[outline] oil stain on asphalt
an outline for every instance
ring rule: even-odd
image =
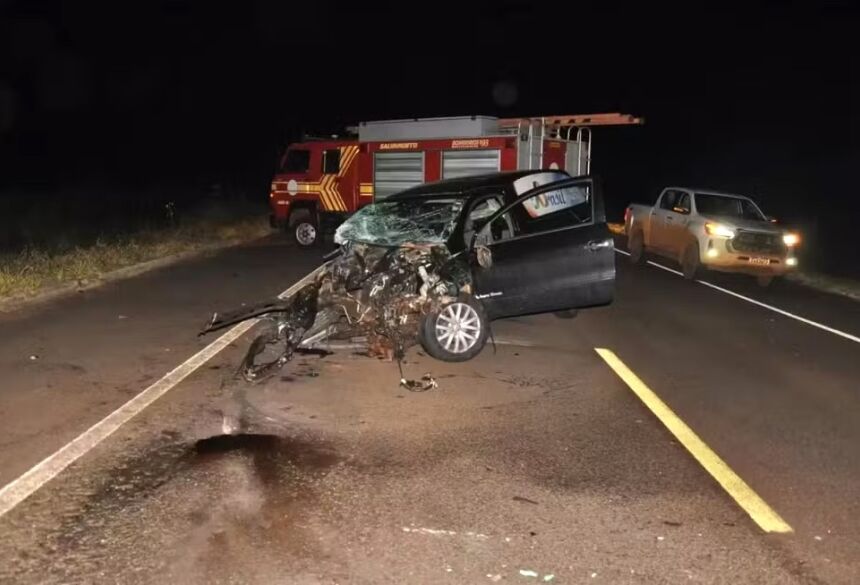
[[[112,464],[111,469],[65,487],[62,495],[55,494],[47,509],[42,501],[37,508],[49,511],[53,521],[41,522],[39,533],[23,528],[19,539],[3,528],[9,539],[0,546],[2,557],[16,560],[0,569],[0,582],[66,582],[136,566],[139,575],[160,576],[176,582],[201,575],[222,576],[234,560],[256,556],[271,558],[307,558],[315,556],[314,539],[307,536],[302,525],[308,522],[307,512],[317,500],[318,487],[330,468],[342,460],[326,443],[265,433],[219,435],[189,442],[175,432],[165,433],[140,452]],[[173,551],[167,559],[163,553],[165,549]]]

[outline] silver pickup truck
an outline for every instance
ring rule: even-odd
[[[787,231],[775,225],[775,221],[767,217],[751,199],[740,195],[680,187],[670,187],[663,190],[654,206],[632,204],[625,210],[625,228],[631,260],[635,263],[642,262],[646,251],[676,260],[681,264],[685,278],[693,280],[702,267],[725,272],[737,272],[755,275],[760,286],[768,286],[774,278],[797,268],[798,261],[794,251],[800,240],[798,233]]]

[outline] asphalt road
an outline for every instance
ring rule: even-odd
[[[231,376],[249,340],[242,336],[0,518],[0,583],[860,583],[860,344],[653,266],[630,266],[618,255],[617,302],[567,320],[545,315],[495,323],[497,344],[466,364],[444,364],[411,350],[405,368],[409,377],[432,372],[440,388],[417,394],[398,387],[397,366],[342,350],[323,358],[302,356],[265,383],[249,386]],[[90,291],[52,304],[0,316],[0,485],[10,483],[122,405],[213,340],[194,336],[209,312],[278,294],[318,264],[320,253],[299,251],[273,238]],[[784,534],[766,533],[596,353],[595,348],[609,348],[794,530]],[[705,275],[704,280],[851,335],[860,336],[860,304],[783,283],[764,292],[742,278]],[[246,421],[240,435],[223,435],[224,414]]]

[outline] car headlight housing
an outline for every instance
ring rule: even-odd
[[[797,246],[800,242],[800,235],[796,233],[787,232],[783,234],[783,240],[784,244],[788,247],[792,247]]]
[[[705,225],[705,229],[708,235],[718,237],[726,238],[730,239],[735,237],[735,230],[729,227],[719,223],[707,222]]]

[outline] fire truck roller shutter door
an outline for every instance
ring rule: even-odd
[[[500,149],[482,149],[480,150],[448,150],[443,152],[442,161],[442,179],[450,179],[491,173],[500,171]]]
[[[404,190],[424,183],[424,152],[396,152],[374,153],[374,191],[375,199],[379,200]]]

